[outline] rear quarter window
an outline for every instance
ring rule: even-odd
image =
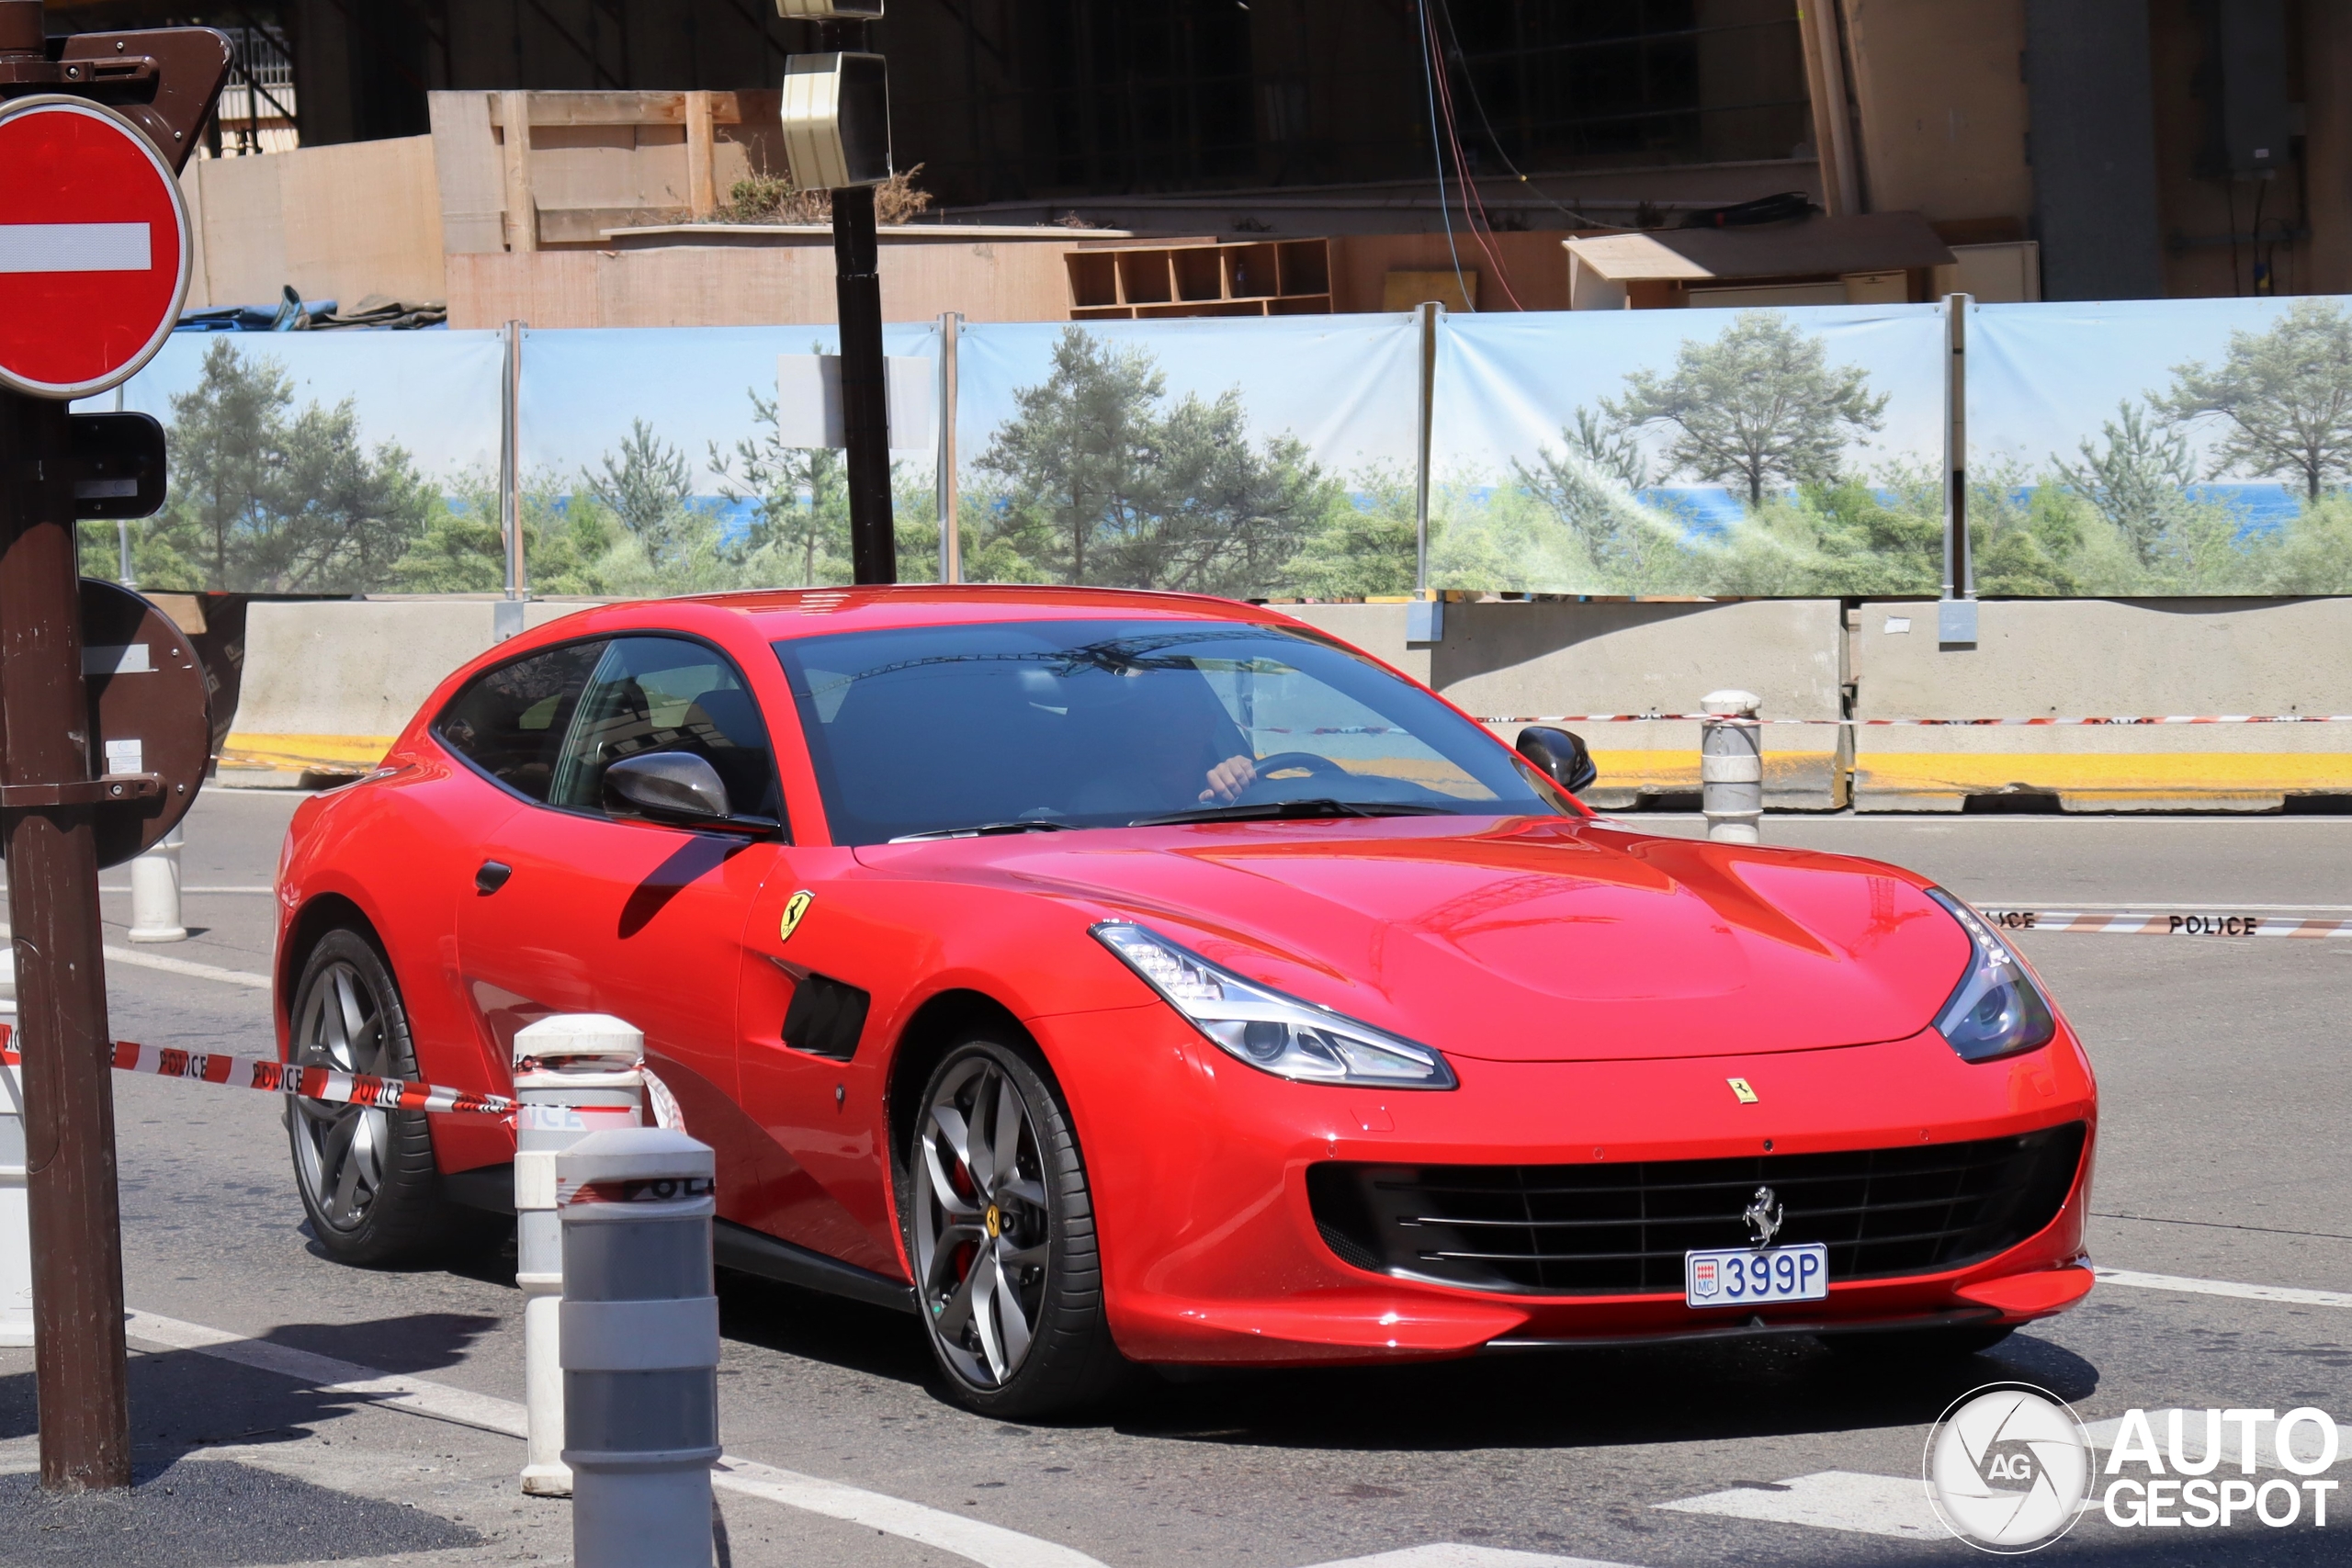
[[[559,755],[580,697],[607,645],[602,640],[567,645],[494,666],[468,683],[434,721],[433,731],[444,745],[493,779],[534,801],[547,803]]]

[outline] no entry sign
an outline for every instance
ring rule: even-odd
[[[109,108],[81,99],[41,95],[0,104],[0,387],[47,399],[82,398],[120,384],[153,357],[176,322],[190,271],[191,238],[185,204],[172,170],[141,130]]]

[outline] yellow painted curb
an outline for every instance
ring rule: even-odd
[[[1871,750],[1855,758],[1852,784],[1856,795],[1967,795],[2015,788],[2104,798],[2221,799],[2297,793],[2352,791],[2352,753],[2302,752],[1969,753],[1956,752],[1886,752]]]
[[[223,766],[300,768],[318,764],[368,769],[379,762],[397,737],[231,733],[226,739],[222,754]]]

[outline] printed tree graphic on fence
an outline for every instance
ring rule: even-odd
[[[2212,477],[2233,472],[2300,480],[2307,499],[2316,500],[2330,484],[2352,478],[2352,321],[2341,305],[2319,299],[2298,300],[2277,324],[2265,333],[2233,331],[2223,365],[2210,371],[2200,361],[2176,367],[2174,391],[2153,401],[2176,422],[2217,417],[2226,422],[2227,434],[2212,456]]]
[[[1870,395],[1867,373],[1859,367],[1829,367],[1823,341],[1800,330],[1778,310],[1745,311],[1713,342],[1685,341],[1669,376],[1643,369],[1627,376],[1624,396],[1600,403],[1622,432],[1665,425],[1671,433],[1665,455],[1669,471],[1688,473],[1704,482],[1728,482],[1744,491],[1751,506],[1760,504],[1768,490],[1783,485],[1827,485],[1836,483],[1845,446],[1857,434],[1882,429],[1887,395]]]

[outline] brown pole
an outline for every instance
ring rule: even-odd
[[[0,807],[17,983],[17,1045],[22,1056],[42,1486],[66,1493],[130,1484],[124,1310],[111,1071],[92,805]],[[92,779],[89,709],[85,689],[72,482],[66,476],[68,404],[0,392],[0,785],[35,785]]]

